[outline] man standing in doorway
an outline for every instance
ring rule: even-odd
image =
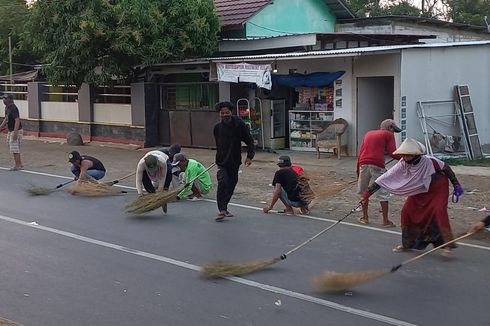
[[[402,131],[397,125],[395,121],[391,119],[386,119],[381,122],[379,130],[372,130],[367,132],[364,137],[361,145],[357,163],[358,189],[358,193],[361,194],[368,190],[369,185],[386,171],[385,166],[385,154],[389,154],[394,159],[399,159],[400,157],[392,154],[396,149],[396,144],[394,134]],[[377,193],[377,198],[380,202],[381,206],[383,222],[382,227],[394,227],[395,225],[388,217],[388,210],[389,206],[388,202],[390,195],[386,190],[380,189]],[[357,220],[363,224],[369,224],[368,209],[369,202],[367,200],[362,203],[362,208],[363,216]]]
[[[5,94],[3,97],[3,101],[5,105],[5,117],[0,126],[0,131],[4,129],[6,123],[8,131],[7,138],[7,142],[10,151],[13,155],[15,165],[9,169],[13,171],[21,170],[23,166],[21,162],[20,147],[21,141],[23,136],[23,132],[22,125],[20,120],[19,111],[17,107],[14,103],[13,94]]]
[[[219,211],[216,221],[220,222],[226,217],[234,216],[228,210],[228,204],[232,196],[238,180],[239,166],[242,164],[241,159],[241,142],[243,141],[247,146],[247,157],[245,161],[245,166],[250,166],[254,155],[254,144],[249,129],[239,117],[232,115],[234,107],[230,102],[221,102],[216,105],[216,110],[220,115],[222,121],[216,124],[213,131],[217,149],[216,156],[216,163],[218,167],[217,178],[218,182],[217,195],[217,203]]]

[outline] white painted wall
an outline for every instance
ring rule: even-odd
[[[416,113],[416,101],[449,100],[453,99],[454,86],[458,84],[465,84],[469,85],[470,94],[474,111],[481,144],[486,146],[485,152],[489,153],[490,142],[490,45],[481,45],[477,46],[467,46],[444,48],[408,49],[402,51],[401,70],[401,95],[407,97],[407,136],[416,138],[423,141],[423,136],[419,120]]]
[[[131,104],[114,104],[98,103],[94,103],[94,123],[105,123],[114,125],[131,125],[132,121],[131,114]]]
[[[44,100],[41,104],[41,119],[44,120],[60,121],[73,122],[78,122],[79,118],[78,107],[78,102],[56,102],[50,101],[44,102]]]
[[[17,107],[18,107],[19,113],[21,119],[25,119],[28,118],[28,104],[27,100],[15,100],[14,102]],[[5,115],[5,112],[4,107],[0,110],[0,117],[2,117],[2,119]]]

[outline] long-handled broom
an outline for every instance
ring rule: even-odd
[[[385,275],[395,272],[405,265],[415,261],[432,253],[444,247],[457,241],[461,240],[474,234],[476,232],[470,232],[447,242],[430,250],[403,262],[398,265],[394,266],[390,269],[377,270],[373,271],[343,273],[339,273],[330,271],[325,272],[324,274],[314,279],[314,283],[320,291],[328,292],[345,291],[377,279]]]
[[[148,194],[144,196],[141,196],[136,199],[130,204],[126,206],[127,213],[140,214],[152,211],[171,201],[173,201],[182,190],[192,184],[196,180],[209,170],[217,164],[213,163],[207,168],[201,172],[192,179],[187,182],[186,184],[171,191],[163,192],[159,192]]]
[[[357,210],[362,205],[360,203],[350,211],[350,212],[336,222],[287,252],[279,256],[270,259],[238,263],[240,262],[218,261],[211,262],[202,266],[201,271],[205,276],[212,278],[231,276],[238,276],[247,274],[262,270],[282,260],[284,260],[289,256],[312,241],[337,225]]]
[[[53,188],[41,187],[33,186],[30,188],[25,190],[32,196],[47,195],[59,189],[64,186],[69,184],[75,181],[76,180],[72,179],[64,183],[59,184],[55,187]]]
[[[118,183],[123,180],[135,175],[136,174],[136,170],[135,172],[133,172],[122,177],[118,179],[112,180],[114,181],[104,182],[103,184],[111,186]]]

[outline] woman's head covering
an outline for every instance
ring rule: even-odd
[[[421,155],[425,154],[426,149],[424,145],[416,140],[411,138],[407,138],[393,153],[393,155]]]

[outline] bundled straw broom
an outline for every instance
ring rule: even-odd
[[[32,185],[31,186],[30,188],[26,188],[25,191],[32,196],[48,195],[53,192],[70,183],[76,180],[72,179],[64,183],[60,184],[53,188],[40,187]]]
[[[176,200],[178,195],[182,190],[190,185],[202,175],[210,169],[216,165],[216,163],[214,163],[194,177],[193,179],[189,180],[186,184],[171,191],[153,193],[138,197],[130,204],[126,206],[127,213],[140,214],[152,211],[168,203]]]
[[[126,206],[127,213],[140,214],[152,211],[171,201],[175,201],[179,192],[184,188],[182,187],[176,189],[171,191],[152,193],[139,197],[134,201],[130,204]]]
[[[380,270],[376,271],[354,272],[347,273],[327,272],[320,276],[315,278],[313,281],[320,291],[327,292],[331,292],[349,290],[361,285],[375,280],[390,273],[394,273],[403,266],[409,263],[413,262],[442,248],[450,244],[472,235],[475,232],[470,232],[445,243],[417,256],[407,260],[389,269]]]
[[[101,183],[96,183],[88,181],[86,182],[78,182],[74,185],[69,188],[67,191],[73,195],[77,195],[89,197],[97,197],[118,195],[126,192],[127,191],[122,191],[115,189],[109,185]]]
[[[18,323],[11,320],[10,320],[3,318],[0,317],[0,326],[22,326],[22,325]]]
[[[331,225],[292,249],[278,257],[270,258],[272,259],[254,261],[244,262],[216,261],[205,264],[201,269],[201,272],[206,276],[214,278],[230,276],[238,276],[248,274],[262,270],[282,260],[284,260],[291,254],[295,252],[326,232],[338,224],[350,215],[356,211],[361,204],[360,203],[342,218]]]

